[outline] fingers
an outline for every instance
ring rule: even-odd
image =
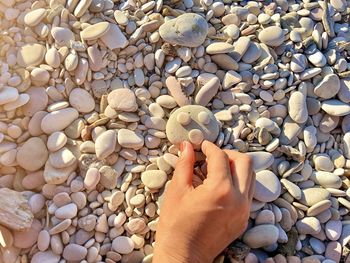
[[[172,181],[175,185],[178,185],[182,187],[187,186],[192,186],[193,172],[195,159],[195,155],[194,150],[192,144],[186,141],[185,140],[182,144],[182,149],[181,154],[178,161],[177,162]]]
[[[228,183],[232,184],[232,179],[230,175],[231,174],[230,169],[228,157],[223,151],[214,144],[208,141],[204,141],[202,144],[202,152],[206,155],[207,159],[207,179],[212,182],[216,182],[220,184],[225,182]]]
[[[253,174],[252,166],[252,162],[250,157],[244,154],[235,151],[229,150],[224,150],[225,152],[228,156],[229,157],[232,171],[233,181],[234,185],[237,185],[238,189],[239,189],[240,193],[248,195],[251,188],[251,185],[256,183],[252,180],[252,172]]]
[[[251,204],[253,197],[255,189],[255,183],[256,175],[254,171],[252,173],[252,183],[251,183],[248,195],[248,199]]]

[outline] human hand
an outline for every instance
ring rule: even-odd
[[[181,154],[175,169],[172,181],[166,191],[164,201],[161,208],[161,214],[157,225],[156,242],[153,258],[153,263],[200,263],[213,262],[214,258],[229,244],[243,233],[247,226],[251,202],[254,190],[255,182],[252,167],[252,162],[250,156],[234,151],[222,150],[212,143],[205,140],[202,144],[202,151],[207,159],[207,178],[195,189],[192,184],[195,155],[192,145],[184,141],[181,146]]]

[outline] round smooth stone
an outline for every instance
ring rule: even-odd
[[[50,163],[53,167],[58,169],[63,168],[65,168],[72,165],[77,159],[69,149],[65,147],[63,147],[57,151],[50,154],[49,159]]]
[[[48,158],[48,152],[45,143],[38,137],[30,137],[24,144],[18,148],[17,153],[16,160],[18,164],[19,165],[23,168],[28,171],[35,171],[41,168],[45,163]]]
[[[69,244],[64,248],[62,256],[65,260],[70,261],[79,261],[83,260],[86,256],[88,252],[88,250],[84,247],[80,245],[76,244]]]
[[[268,170],[262,170],[264,171],[257,172],[256,175],[256,180],[254,196],[255,199],[262,202],[271,202],[277,199],[279,196],[281,192],[281,185],[276,175],[272,172]]]
[[[198,129],[192,129],[189,133],[188,135],[190,142],[194,144],[195,145],[200,145],[204,139],[202,131]]]
[[[76,109],[78,112],[87,113],[93,111],[95,108],[95,103],[94,99],[91,94],[84,89],[78,88],[74,88],[69,95],[69,101],[72,107]]]
[[[106,22],[100,22],[89,26],[82,31],[81,34],[81,38],[85,40],[95,40],[99,38],[105,34],[109,29],[110,27],[110,23]]]
[[[115,130],[107,130],[98,136],[95,142],[95,150],[97,158],[101,160],[106,158],[113,153],[116,147],[117,137]]]
[[[59,219],[70,219],[74,218],[77,214],[78,208],[77,210],[77,205],[73,203],[71,203],[66,205],[65,205],[59,208],[55,211],[55,216]]]
[[[58,151],[60,149],[65,145],[68,139],[65,133],[61,132],[54,132],[48,137],[47,146],[48,150],[52,152]]]
[[[96,187],[100,180],[100,172],[95,168],[89,168],[84,179],[84,185],[87,190],[92,190]]]
[[[31,263],[40,263],[44,262],[51,263],[58,263],[60,260],[60,256],[54,253],[50,250],[49,250],[42,252],[40,251],[34,254],[31,260]]]
[[[161,170],[150,170],[142,172],[141,177],[141,179],[144,185],[152,190],[156,190],[161,188],[162,187],[163,187],[167,180],[167,176],[165,172]]]
[[[112,243],[112,249],[118,253],[123,254],[127,254],[131,253],[134,249],[135,246],[134,243],[131,238],[124,236],[119,236],[114,239]]]
[[[284,41],[284,33],[282,29],[280,27],[276,26],[271,26],[264,29],[259,33],[258,37],[261,42],[269,46],[276,47],[276,46],[280,46]]]
[[[136,97],[133,91],[130,90],[125,88],[121,88],[123,89],[116,89],[109,93],[107,98],[109,106],[118,111],[120,111],[133,112],[137,110],[138,106],[136,101]]]
[[[118,132],[118,142],[122,147],[127,148],[135,149],[136,150],[142,148],[142,147],[144,144],[144,137],[141,135],[131,130],[125,129],[120,129]]]
[[[42,63],[44,59],[46,51],[46,47],[42,45],[34,43],[30,44],[27,44],[19,48],[18,52],[17,53],[17,64],[22,67],[37,66]]]
[[[208,32],[208,25],[206,20],[201,16],[197,14],[191,13],[187,13],[181,15],[174,19],[168,21],[163,24],[159,29],[159,33],[162,39],[167,42],[173,45],[179,45],[189,47],[196,47],[200,46],[204,42]]]
[[[250,248],[256,248],[265,247],[273,244],[277,242],[279,236],[279,232],[278,228],[273,225],[269,224],[263,224],[254,227],[245,232],[243,236],[243,242],[247,244]]]
[[[60,109],[49,113],[43,118],[41,124],[41,128],[46,134],[50,134],[57,131],[61,131],[68,127],[74,120],[78,118],[79,115],[76,109],[72,108],[63,108],[65,109]]]

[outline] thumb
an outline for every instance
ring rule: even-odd
[[[194,150],[192,144],[186,141],[185,141],[181,143],[181,154],[178,161],[177,162],[175,170],[173,176],[173,180],[175,184],[175,185],[184,186],[192,186],[193,170],[194,169],[195,155]]]

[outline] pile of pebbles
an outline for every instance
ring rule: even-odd
[[[0,0],[0,188],[0,262],[8,263],[21,262],[107,262],[148,263],[152,261],[157,222],[165,186],[170,179],[178,158],[179,149],[168,141],[166,130],[168,120],[174,110],[189,105],[202,105],[214,115],[204,114],[203,124],[215,117],[220,131],[212,140],[220,147],[247,153],[253,158],[256,175],[256,187],[248,228],[238,245],[233,244],[230,248],[242,251],[225,256],[233,262],[318,263],[349,262],[350,218],[350,63],[349,2],[344,0],[317,1],[281,0],[272,1],[152,0]],[[191,140],[200,144],[202,138],[194,131]],[[222,254],[216,262],[224,262]]]

